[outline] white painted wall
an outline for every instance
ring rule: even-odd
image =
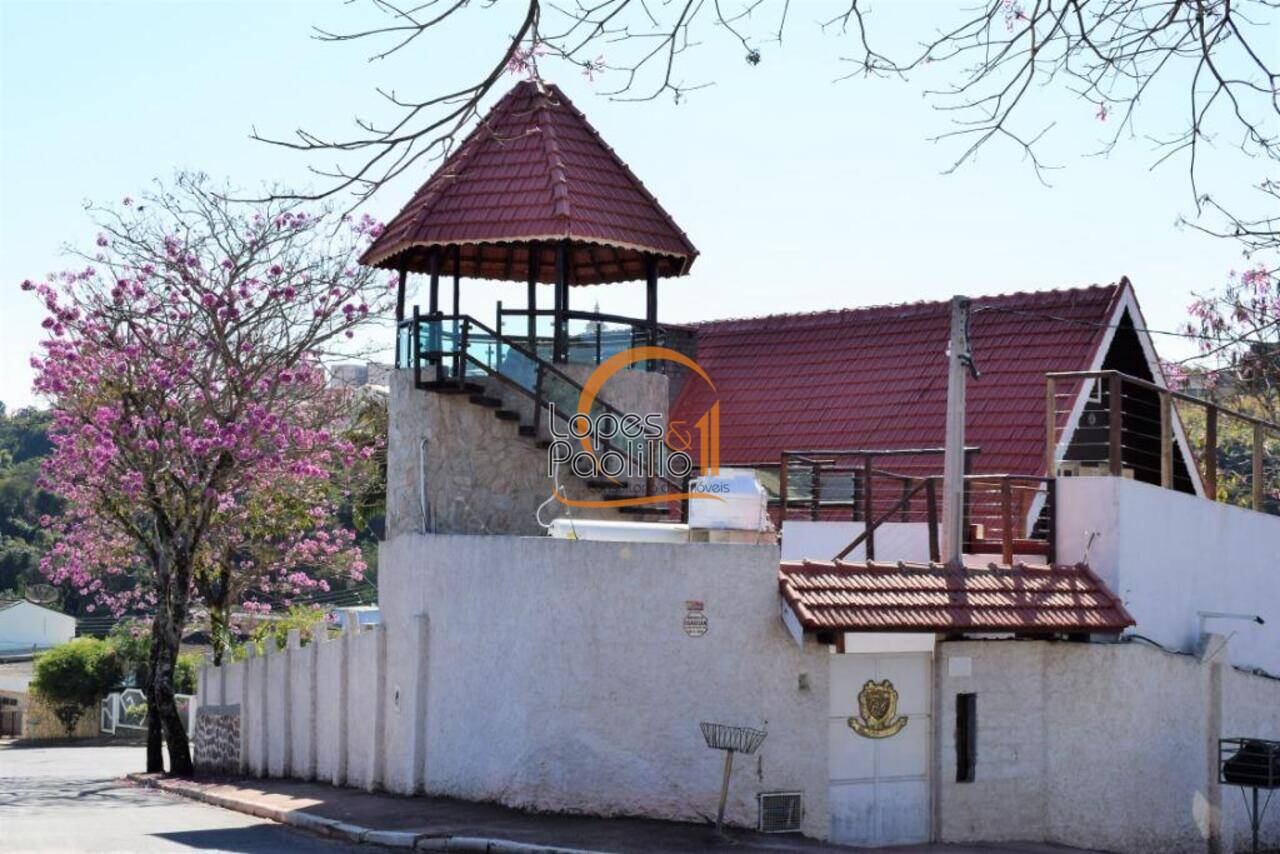
[[[381,627],[205,672],[203,704],[241,703],[245,768],[406,793],[426,792],[546,810],[701,820],[716,804],[723,756],[705,748],[697,724],[704,720],[766,727],[770,733],[758,755],[737,762],[727,815],[734,824],[753,824],[760,791],[803,791],[806,834],[828,835],[830,652],[809,637],[800,648],[779,620],[776,547],[717,544],[638,544],[459,535],[404,535],[383,545],[379,573],[384,621]],[[1052,841],[1121,852],[1202,851],[1211,832],[1228,844],[1241,838],[1243,815],[1212,776],[1211,744],[1220,734],[1280,738],[1280,683],[1132,642],[1113,645],[1019,641],[964,641],[939,644],[934,677],[934,829],[946,841],[1021,839]],[[978,783],[954,783],[955,693],[978,693]],[[710,628],[701,638],[683,632],[687,600],[703,601]],[[879,650],[883,643],[920,645],[928,638],[859,636],[851,649]],[[272,743],[283,739],[291,745],[287,760]]]
[[[1199,636],[1198,610],[1256,613],[1266,620],[1265,626],[1245,621],[1210,621],[1207,630],[1231,636],[1229,651],[1232,664],[1280,673],[1280,518],[1121,478],[1060,478],[1058,482],[1058,557],[1063,563],[1082,560],[1090,531],[1097,532],[1087,562],[1122,599],[1137,623],[1133,631],[1180,650],[1194,650]]]
[[[74,617],[22,600],[0,611],[0,650],[14,649],[47,648],[69,641],[74,637],[76,622]]]
[[[1036,641],[965,641],[939,643],[936,673],[939,694],[936,751],[938,759],[938,825],[941,839],[950,842],[1014,840],[1042,841],[1109,851],[1202,854],[1216,837],[1223,851],[1247,851],[1248,827],[1237,789],[1216,784],[1216,738],[1236,735],[1280,739],[1280,681],[1243,673],[1220,663],[1169,653],[1138,641],[1106,645]],[[974,782],[955,782],[955,696],[963,691],[977,694],[977,758]],[[1270,847],[1280,843],[1280,823],[1268,820],[1263,842]]]
[[[286,649],[270,648],[265,656],[251,654],[242,661],[215,668],[207,662],[200,677],[202,705],[239,705],[241,720],[241,768],[251,775],[313,779],[370,789],[382,787],[386,752],[384,738],[386,715],[385,703],[386,633],[380,626],[367,626],[328,640],[322,623],[313,634],[322,640],[301,647],[297,631],[291,632]]]
[[[380,601],[389,630],[388,689],[406,710],[416,690],[425,689],[425,787],[428,792],[538,809],[607,814],[637,814],[698,821],[716,809],[724,755],[706,748],[697,724],[708,721],[768,728],[769,735],[757,755],[737,760],[727,816],[735,824],[754,824],[758,791],[804,791],[806,799],[805,831],[825,836],[827,650],[810,640],[800,649],[779,619],[776,547],[714,544],[629,544],[532,538],[404,535],[383,545],[379,567]],[[415,749],[402,715],[388,714],[389,783],[405,791],[413,773],[402,761]],[[682,630],[687,600],[703,600],[710,630],[693,638]],[[427,617],[426,658],[416,634],[419,614]]]
[[[784,520],[781,534],[781,555],[783,560],[830,560],[865,530],[865,522],[851,522]],[[926,562],[930,560],[927,525],[922,523],[886,522],[875,530],[876,560]],[[865,542],[846,556],[845,561],[866,560]]]

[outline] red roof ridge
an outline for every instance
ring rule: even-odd
[[[612,156],[615,161],[665,220],[667,224],[681,236],[691,252],[690,261],[698,256],[699,252],[688,237],[687,233],[676,223],[674,219],[639,177],[635,175],[629,165],[601,135],[592,123],[587,120],[585,115],[567,98],[556,84],[552,83],[549,87],[569,110],[580,120],[586,129],[606,152]]]
[[[541,133],[544,151],[550,167],[550,177],[553,211],[555,216],[567,219],[571,218],[567,176],[558,138],[549,109],[549,98],[547,90],[537,80],[539,97],[538,113],[541,119],[533,131]]]
[[[699,329],[743,323],[753,323],[776,320],[811,319],[832,318],[869,312],[899,311],[933,309],[948,305],[949,300],[916,300],[907,302],[875,304],[794,312],[787,312],[713,319],[701,321],[689,321],[686,325]],[[1066,296],[1115,289],[1117,299],[1129,282],[1127,277],[1122,277],[1119,281],[1105,284],[1095,284],[1039,290],[1026,290],[975,296],[971,298],[975,303],[986,303],[1019,299],[1048,299],[1055,296]]]

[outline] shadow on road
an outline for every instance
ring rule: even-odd
[[[151,834],[153,837],[189,847],[194,850],[229,852],[248,854],[274,854],[274,852],[315,850],[329,848],[319,841],[273,824],[264,822],[264,824],[248,827],[181,831]]]
[[[6,777],[0,780],[0,807],[11,807],[33,809],[73,805],[119,805],[133,808],[165,805],[165,801],[143,795],[134,787],[115,780],[104,780],[100,778],[83,778],[43,776],[37,777],[25,776],[21,777]]]

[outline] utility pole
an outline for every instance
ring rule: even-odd
[[[950,337],[948,347],[948,376],[942,514],[942,551],[944,562],[950,565],[960,565],[962,561],[964,510],[965,414],[966,373],[971,372],[975,379],[979,376],[972,357],[969,340],[970,298],[955,295],[950,302],[951,311]]]

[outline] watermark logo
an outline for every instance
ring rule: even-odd
[[[562,465],[581,478],[604,478],[620,484],[626,479],[653,479],[661,486],[651,495],[587,500],[570,498],[558,491],[555,498],[566,505],[581,507],[618,507],[701,499],[724,500],[707,490],[686,491],[679,486],[695,475],[713,475],[719,471],[719,400],[715,396],[715,386],[704,369],[685,354],[665,347],[645,346],[621,351],[600,364],[583,385],[575,412],[565,419],[550,403],[548,423],[553,437],[548,451],[548,474],[553,477]],[[643,361],[670,361],[689,369],[713,394],[712,403],[692,425],[673,421],[665,425],[663,412],[624,412],[598,401],[601,389],[618,372]],[[698,452],[696,465],[692,452],[696,442]]]

